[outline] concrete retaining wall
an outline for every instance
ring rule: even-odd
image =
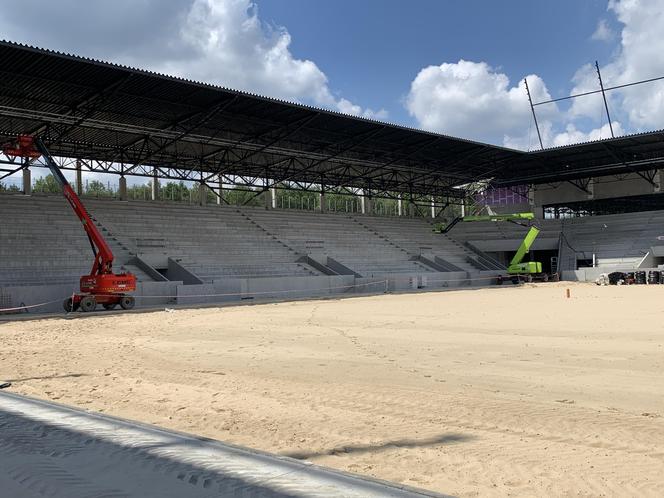
[[[28,308],[21,313],[50,313],[63,311],[63,301],[69,296],[78,291],[78,284],[66,284],[62,285],[28,286],[5,287],[0,288],[0,296],[4,296],[2,308],[6,307],[5,302],[10,302],[12,307],[16,307],[24,305],[29,306],[41,303],[48,302],[48,304],[35,308]],[[172,304],[176,301],[169,296],[174,296],[178,287],[182,286],[182,282],[138,282],[136,292],[132,293],[136,298],[137,306],[151,306],[165,304]]]
[[[371,277],[357,277],[346,275],[299,277],[280,277],[219,280],[209,284],[184,285],[183,281],[171,282],[139,282],[135,294],[138,307],[206,304],[236,302],[248,300],[285,300],[337,295],[377,294],[422,289],[439,289],[485,285],[494,283],[490,277],[497,272],[437,272],[390,275]],[[43,307],[27,310],[31,313],[58,312],[62,311],[62,301],[77,288],[72,285],[13,287],[0,288],[0,295],[8,296],[13,306],[28,305],[49,301],[56,301]]]

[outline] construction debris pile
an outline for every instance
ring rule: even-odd
[[[664,284],[664,271],[654,270],[649,271],[621,272],[602,273],[594,282],[598,285],[629,285],[636,284],[645,285]]]

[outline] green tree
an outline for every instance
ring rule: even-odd
[[[47,176],[36,179],[34,186],[32,190],[35,193],[60,193],[62,190],[52,174],[48,174]]]
[[[143,185],[135,185],[128,187],[127,191],[127,195],[128,199],[137,200],[147,200],[151,199],[151,184],[145,184]]]
[[[111,192],[101,181],[97,180],[93,180],[86,183],[85,190],[85,194],[91,196],[95,196],[99,197],[111,195]]]
[[[0,192],[20,192],[20,188],[16,185],[12,184],[6,184],[2,182],[0,182]]]
[[[181,182],[171,182],[167,183],[162,187],[161,192],[162,192],[161,196],[164,200],[183,201],[188,201],[190,197],[190,190],[184,182],[180,181]]]

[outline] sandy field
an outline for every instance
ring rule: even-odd
[[[21,322],[0,323],[0,379],[12,379],[12,391],[304,459],[327,466],[460,496],[663,496],[664,487],[664,286],[599,287],[589,284],[546,284],[434,293],[392,295],[346,299]],[[565,288],[571,288],[571,299],[565,299]]]

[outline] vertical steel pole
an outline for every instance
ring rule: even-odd
[[[612,126],[611,118],[610,117],[608,105],[604,88],[600,70],[599,66],[597,60],[595,64],[600,86],[606,112],[610,130],[612,138],[615,138],[614,132]]]
[[[544,149],[542,140],[534,107],[528,85],[527,79],[524,78],[525,87],[527,92],[528,99],[530,104],[531,110],[533,117],[538,137],[541,149]]]

